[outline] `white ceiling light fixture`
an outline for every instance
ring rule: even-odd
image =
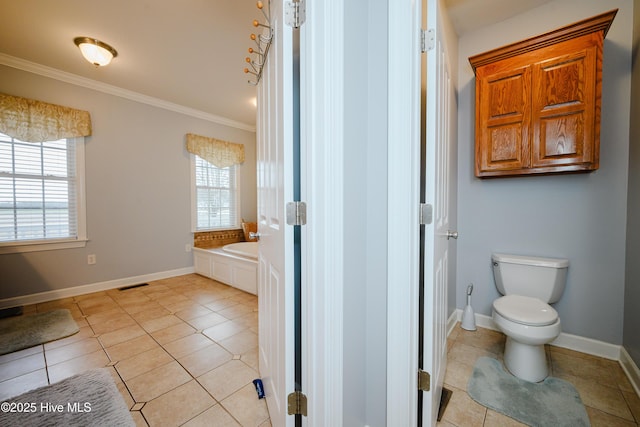
[[[101,66],[105,66],[109,64],[113,58],[117,56],[117,51],[109,45],[99,40],[89,37],[75,37],[74,42],[79,48],[82,54],[86,60],[97,67]]]

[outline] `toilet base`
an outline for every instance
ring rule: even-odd
[[[539,382],[545,379],[548,375],[548,369],[544,346],[543,344],[539,345],[528,345],[514,340],[510,337],[507,337],[505,346],[504,361],[506,367],[515,377],[531,382]]]

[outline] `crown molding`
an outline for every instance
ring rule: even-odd
[[[617,13],[618,8],[601,14],[534,37],[494,49],[493,50],[470,57],[469,61],[473,68],[475,73],[478,67],[494,63],[506,59],[511,58],[566,41],[593,33],[601,32],[603,41]]]
[[[181,114],[226,126],[252,132],[256,131],[255,126],[233,120],[149,96],[136,92],[63,71],[2,53],[0,53],[0,64],[17,69],[97,91],[134,101]]]

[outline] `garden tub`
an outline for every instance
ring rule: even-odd
[[[241,242],[231,244],[218,248],[193,248],[194,256],[194,268],[196,273],[213,279],[252,294],[257,295],[257,280],[258,246],[258,242]]]

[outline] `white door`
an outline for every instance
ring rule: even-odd
[[[293,283],[293,227],[286,224],[285,215],[285,203],[293,200],[293,156],[292,143],[293,127],[292,104],[292,28],[284,24],[283,0],[270,0],[271,24],[274,32],[273,39],[258,87],[257,146],[258,228],[260,234],[259,249],[258,293],[259,305],[259,368],[264,387],[272,425],[277,426],[293,425],[294,417],[287,415],[287,394],[294,390],[294,336],[293,305],[294,301]]]
[[[443,40],[437,0],[426,0],[427,27],[435,36],[434,46],[426,54],[426,140],[425,203],[433,206],[433,222],[425,227],[424,258],[424,325],[423,370],[431,374],[431,390],[423,395],[423,403],[422,418],[424,426],[435,426],[446,368],[447,292],[449,272],[448,245],[450,241],[447,236],[449,229],[449,192],[451,128],[452,100],[453,92],[448,59]]]

